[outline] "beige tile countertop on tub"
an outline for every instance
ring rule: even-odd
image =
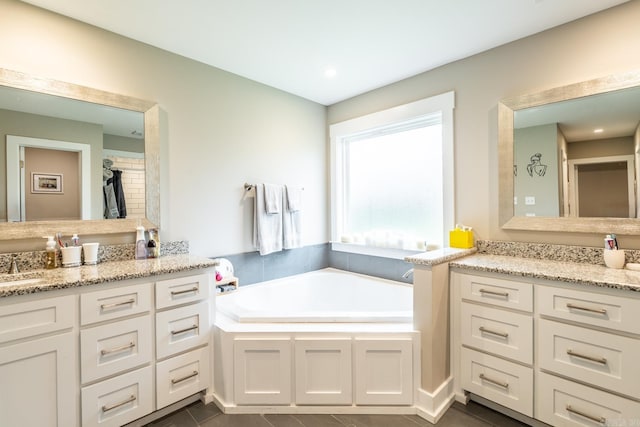
[[[477,254],[452,261],[449,267],[468,270],[508,274],[517,276],[567,282],[582,285],[634,291],[640,292],[640,271],[633,271],[625,269],[613,269],[600,265],[586,263],[566,262],[496,255]]]
[[[142,260],[131,260],[106,262],[96,265],[66,268],[59,268],[51,270],[37,270],[10,275],[6,274],[0,275],[0,297],[7,297],[15,295],[23,295],[52,290],[93,285],[113,281],[147,277],[211,267],[217,265],[217,261],[208,258],[186,254],[180,255],[170,255],[152,259]]]

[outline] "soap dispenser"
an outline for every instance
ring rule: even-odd
[[[57,267],[57,256],[56,243],[53,236],[44,236],[47,238],[45,254],[46,254],[45,263],[45,269],[53,269]]]
[[[145,229],[142,225],[136,226],[136,236],[135,255],[135,259],[147,259],[147,250],[145,236],[144,231],[145,233]]]

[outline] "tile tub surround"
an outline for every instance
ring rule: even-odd
[[[33,271],[11,275],[0,275],[0,298],[18,295],[31,294],[45,291],[94,285],[107,282],[147,277],[211,267],[217,265],[216,261],[208,258],[186,254],[179,255],[166,255],[162,257],[153,259],[116,261],[100,263],[96,265]],[[6,282],[32,278],[41,279],[35,283],[31,283],[3,286],[1,282]]]
[[[100,245],[98,251],[98,263],[129,260],[134,259],[135,244],[121,244],[119,245]],[[43,269],[45,264],[45,250],[38,251],[16,252],[17,256],[17,262],[20,272],[26,272]],[[187,241],[175,241],[173,242],[161,243],[161,256],[185,254],[189,254],[189,245]],[[0,256],[0,274],[9,271],[13,253],[2,253]]]
[[[412,277],[403,280],[402,276],[412,265],[403,260],[379,257],[331,250],[329,242],[296,249],[282,251],[265,256],[261,256],[256,252],[225,255],[218,257],[227,259],[233,264],[235,275],[239,280],[240,286],[276,279],[317,270],[329,267],[386,279],[411,283]]]
[[[516,256],[492,255],[480,253],[453,261],[449,264],[450,268],[457,268],[492,273],[502,273],[517,276],[564,282],[582,285],[633,291],[640,292],[640,272],[623,269],[613,269],[600,265],[581,262],[557,261],[545,259],[527,258]]]

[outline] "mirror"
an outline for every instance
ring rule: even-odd
[[[7,94],[11,99],[0,106],[5,114],[9,114],[18,136],[5,137],[14,144],[26,144],[24,151],[46,148],[45,153],[56,153],[45,144],[56,142],[62,147],[59,152],[74,151],[73,147],[90,146],[88,150],[78,150],[76,161],[79,166],[74,173],[67,174],[68,180],[45,170],[23,177],[23,193],[42,193],[43,199],[54,200],[50,196],[64,189],[66,183],[72,184],[74,175],[85,177],[80,180],[81,195],[76,217],[83,219],[60,220],[51,217],[37,218],[33,221],[0,223],[0,240],[33,238],[57,232],[89,235],[133,232],[139,220],[148,228],[159,227],[159,107],[152,102],[58,81],[39,78],[10,70],[0,69],[0,98]],[[102,169],[103,139],[105,156],[117,160],[119,156],[138,158],[129,167],[132,173],[144,174],[144,207],[137,213],[135,203],[129,203],[126,217],[113,220],[103,220],[104,207],[102,186],[104,177],[111,176],[120,169],[111,166],[114,172]],[[6,165],[5,155],[12,156],[14,145],[10,145],[10,152],[3,152],[1,165]],[[60,135],[70,135],[82,144],[64,141]],[[11,181],[14,175],[13,171],[5,171],[3,178]],[[49,121],[45,125],[37,124],[34,119],[43,117]],[[3,206],[11,208],[18,203],[13,200]],[[12,195],[5,192],[4,181],[1,193],[11,199]],[[41,183],[42,187],[35,192],[36,182]],[[16,216],[9,213],[9,218],[15,220]],[[12,130],[5,130],[2,135],[9,134]],[[75,126],[72,130],[67,129],[66,125]],[[58,128],[57,133],[49,130]],[[47,138],[48,133],[54,136]]]
[[[636,220],[638,213],[638,201],[636,185],[638,174],[638,153],[640,149],[640,72],[634,71],[507,99],[499,103],[499,203],[500,223],[503,229],[601,233],[640,234],[640,221]],[[611,183],[614,175],[620,179],[618,209],[590,208],[590,194],[597,190],[587,186],[591,175],[599,177],[594,181]],[[610,207],[615,203],[599,203]]]

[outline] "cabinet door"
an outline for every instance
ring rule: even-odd
[[[271,339],[234,339],[234,396],[236,404],[241,405],[290,405],[292,400],[292,364],[291,340],[287,338],[275,338]]]
[[[148,312],[151,307],[151,283],[144,283],[142,284],[134,285],[93,292],[85,293],[81,295],[81,309],[80,314],[81,320],[81,324],[84,325],[111,320],[142,313]]]
[[[156,313],[156,350],[157,358],[161,359],[165,357],[203,345],[209,342],[210,331],[209,310],[209,306],[208,302],[204,301],[200,303]]]
[[[156,284],[156,307],[159,309],[185,304],[206,299],[210,296],[211,274],[203,274],[168,280],[158,281]]]
[[[72,427],[77,426],[78,412],[78,394],[76,388],[77,347],[72,333],[67,333],[0,348],[0,426]]]
[[[412,339],[387,340],[365,339],[356,339],[354,343],[355,403],[359,405],[409,405],[413,403],[413,374]]]
[[[295,386],[296,403],[300,405],[348,405],[352,403],[352,370],[351,339],[295,339]]]
[[[156,365],[157,409],[162,408],[205,389],[209,387],[210,369],[210,364],[209,351],[208,347],[204,347],[185,354],[173,357],[161,362]]]
[[[150,315],[124,320],[82,330],[80,334],[81,350],[81,375],[83,384],[142,365],[151,361],[152,355],[152,329]]]

